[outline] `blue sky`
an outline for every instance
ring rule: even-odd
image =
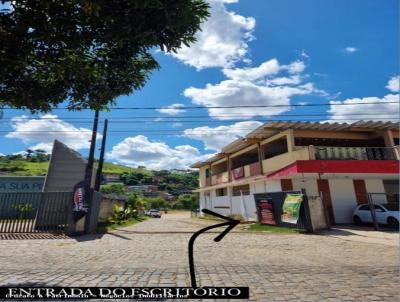
[[[245,134],[267,119],[325,120],[350,121],[354,118],[392,120],[399,109],[398,104],[339,105],[345,103],[398,101],[399,72],[398,47],[399,1],[395,0],[239,0],[210,0],[212,15],[198,35],[198,42],[190,48],[183,48],[176,56],[156,51],[155,56],[161,66],[160,70],[153,72],[147,84],[142,90],[118,99],[116,107],[167,107],[177,103],[174,110],[112,110],[107,113],[101,113],[101,118],[110,118],[109,134],[107,144],[107,160],[133,166],[142,165],[155,169],[182,168],[213,153],[237,137]],[[1,124],[0,153],[9,154],[22,151],[29,147],[50,149],[52,139],[57,138],[83,153],[87,154],[91,112],[69,112],[56,110],[49,115],[35,115],[19,110],[5,110]],[[331,106],[270,108],[179,110],[179,106],[204,106],[298,104],[331,102]],[[290,114],[302,114],[305,116],[289,118]],[[59,131],[50,133],[29,131],[52,131]]]

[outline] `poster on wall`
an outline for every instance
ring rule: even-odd
[[[274,210],[272,200],[266,199],[262,199],[261,201],[260,199],[258,206],[259,214],[260,224],[263,224],[276,225],[276,222],[274,214]]]
[[[300,210],[301,204],[303,200],[303,194],[287,194],[285,199],[283,203],[282,210],[281,221],[284,222],[290,223],[297,224],[300,214]]]

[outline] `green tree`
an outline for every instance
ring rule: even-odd
[[[142,198],[142,200],[144,204],[146,209],[162,209],[167,207],[167,203],[166,202],[163,198],[157,197],[153,198]]]
[[[183,194],[179,196],[175,205],[175,208],[183,209],[187,209],[192,210],[199,207],[199,204],[197,196],[193,194]]]
[[[29,162],[31,158],[34,153],[35,152],[31,149],[28,149],[24,152],[26,152],[26,158]]]
[[[89,1],[69,0],[35,1],[26,0],[10,1],[0,0],[0,3],[7,3],[11,8],[0,10],[0,104],[33,111],[48,111],[55,106],[67,100],[69,109],[78,110],[83,108],[102,109],[113,103],[118,96],[140,89],[145,83],[151,71],[159,67],[151,52],[156,48],[175,53],[182,45],[188,45],[195,41],[194,35],[200,28],[201,23],[208,17],[208,4],[203,0],[127,0]]]
[[[107,194],[112,194],[112,193],[121,195],[124,194],[124,185],[122,184],[105,184],[107,185],[102,185],[100,189],[100,192]]]

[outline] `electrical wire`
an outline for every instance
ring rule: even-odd
[[[221,106],[184,106],[177,108],[171,108],[178,110],[205,109],[229,109],[252,108],[266,108],[289,107],[307,107],[330,106],[338,106],[361,105],[370,105],[393,104],[400,104],[400,102],[388,101],[390,102],[364,102],[342,103],[335,104],[329,103],[313,103],[291,104],[285,104],[263,105],[243,105]],[[165,107],[114,107],[108,109],[110,110],[151,110],[172,109],[164,106]],[[84,108],[77,110],[71,110],[71,108],[65,107],[55,107],[50,110],[67,110],[74,111],[89,110],[93,110],[90,108]],[[10,107],[4,107],[0,109],[15,110],[21,109],[26,111],[26,109]]]

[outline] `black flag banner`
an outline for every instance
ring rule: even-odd
[[[249,299],[249,287],[198,287],[194,288],[188,287],[0,287],[0,299],[13,300],[48,300],[91,299],[124,299],[149,300],[172,299]]]

